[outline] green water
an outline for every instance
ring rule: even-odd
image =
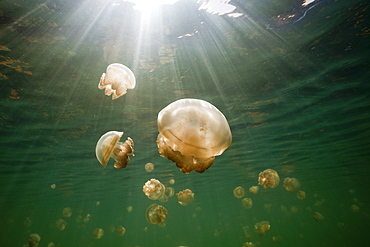
[[[0,35],[0,234],[0,246],[28,246],[28,236],[34,232],[41,236],[40,247],[53,243],[57,246],[190,246],[242,246],[246,242],[252,242],[258,246],[368,246],[369,212],[370,141],[369,64],[370,45],[369,4],[361,1],[325,0],[310,10],[299,22],[266,29],[266,25],[273,16],[289,12],[295,1],[231,1],[244,16],[236,18],[214,15],[199,10],[196,1],[181,1],[174,5],[164,5],[162,11],[145,18],[128,3],[120,1],[0,1],[1,30]],[[158,112],[172,102],[182,98],[204,99],[214,105],[227,117],[233,136],[232,145],[203,173],[182,174],[174,163],[159,155],[156,143]],[[101,135],[111,130],[123,131],[135,141],[135,153],[126,169],[114,169],[112,159],[105,170],[95,157],[95,146]],[[124,64],[134,72],[138,84],[125,95],[113,101],[97,88],[101,74],[115,61]],[[189,206],[180,206],[175,195],[164,203],[148,199],[142,191],[143,184],[153,177],[178,191],[190,188],[196,196]],[[280,183],[275,189],[261,189],[254,195],[247,190],[258,183],[258,174],[266,169],[275,169],[280,176]],[[163,205],[169,212],[164,226],[150,224],[146,219],[145,210],[153,203]],[[302,201],[282,187],[285,177],[297,177],[306,196]],[[243,207],[241,198],[234,197],[233,189],[241,185],[254,204],[249,210]],[[260,237],[254,229],[255,223],[268,220],[272,229]],[[94,239],[91,232],[101,227],[105,234],[99,239]],[[68,225],[61,232],[56,225],[57,219],[64,219]],[[149,174],[143,167],[148,162],[155,164],[155,170]],[[125,226],[126,233],[120,237],[114,230],[119,225]],[[62,212],[67,206],[72,209],[72,217],[63,217]],[[325,218],[319,222],[314,219],[315,211]],[[175,179],[175,184],[169,185],[169,179]],[[82,221],[90,213],[91,220]]]

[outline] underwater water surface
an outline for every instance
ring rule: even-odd
[[[0,246],[193,246],[368,246],[368,230],[370,226],[369,194],[370,122],[369,4],[364,1],[329,0],[306,2],[289,0],[279,1],[226,1],[229,5],[217,11],[212,8],[220,1],[181,0],[171,5],[164,5],[147,10],[135,10],[133,1],[88,1],[2,0],[0,4],[0,196]],[[203,99],[218,108],[227,119],[232,135],[232,143],[204,173],[183,174],[175,163],[159,155],[156,139],[158,135],[157,116],[160,111],[174,101],[186,98]],[[126,168],[116,169],[112,159],[103,167],[96,158],[95,147],[100,137],[108,131],[124,131],[121,142],[130,137],[134,140],[134,153]],[[131,69],[135,76],[137,86],[115,100],[98,88],[100,77],[111,63],[120,63]],[[149,199],[143,192],[144,183],[153,178],[174,189],[175,195],[162,201]],[[153,204],[164,206],[168,215],[162,225],[152,224],[146,218],[147,208]],[[271,168],[279,174],[280,182],[275,188],[264,188],[258,184],[259,173]],[[195,196],[188,205],[180,204],[176,194],[189,188]],[[296,178],[301,186],[292,192],[284,183],[285,178]],[[33,232],[41,236],[38,244],[29,240]],[[148,172],[144,166],[148,163],[154,164],[154,171]],[[244,188],[244,193],[233,194],[236,187]],[[256,194],[249,191],[252,186],[259,186]],[[269,227],[263,227],[267,220]]]

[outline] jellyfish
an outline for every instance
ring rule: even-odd
[[[148,180],[144,185],[143,187],[143,191],[148,198],[154,200],[156,200],[163,196],[165,191],[165,186],[159,181],[153,178],[153,179]]]
[[[95,239],[100,239],[104,234],[104,230],[101,228],[97,228],[93,230],[92,234]]]
[[[172,187],[166,187],[165,191],[165,195],[170,198],[171,197],[174,195],[174,188]]]
[[[182,206],[186,206],[188,205],[193,201],[194,197],[194,193],[189,189],[184,189],[186,190],[180,191],[180,192],[175,195],[177,195],[179,204],[184,205]]]
[[[249,191],[253,194],[257,194],[259,190],[259,187],[257,186],[251,186],[249,189]]]
[[[41,238],[39,235],[40,234],[35,233],[33,233],[29,235],[28,244],[29,242],[29,247],[37,247],[39,242],[40,242]]]
[[[67,224],[65,220],[61,219],[58,219],[56,222],[56,227],[61,231],[63,231],[65,228]]]
[[[245,208],[249,209],[253,206],[253,202],[251,198],[243,198],[242,200],[242,204]]]
[[[68,218],[72,216],[72,209],[69,207],[67,207],[63,209],[62,214],[64,217]]]
[[[260,173],[259,176],[258,180],[259,184],[260,185],[264,188],[272,188],[276,187],[279,183],[280,180],[277,172],[271,169],[266,169],[266,170]]]
[[[120,236],[124,235],[126,231],[126,229],[122,226],[121,225],[116,228],[116,233]]]
[[[236,187],[233,191],[234,196],[237,198],[242,198],[245,194],[245,193],[244,189],[240,186]]]
[[[288,191],[293,192],[299,189],[300,187],[300,183],[298,179],[294,178],[292,178],[288,177],[284,179],[284,183],[283,185],[284,189]]]
[[[270,223],[267,221],[262,221],[260,222],[255,224],[255,229],[258,235],[259,234],[260,236],[264,236],[264,234],[270,230]]]
[[[232,137],[229,125],[224,115],[213,105],[205,101],[197,99],[181,99],[170,104],[159,112],[157,121],[159,133],[157,140],[158,152],[163,156],[176,163],[176,166],[179,167],[181,172],[185,173],[189,173],[193,170],[197,172],[202,173],[212,165],[216,156],[220,155],[228,148],[232,141]]]
[[[324,216],[320,213],[318,212],[314,212],[314,213],[313,217],[316,222],[318,222],[324,220]]]
[[[167,210],[166,208],[160,205],[154,204],[153,204],[147,208],[146,213],[146,217],[149,223],[154,224],[163,225],[165,220],[166,219],[168,215]]]
[[[252,242],[245,242],[243,245],[243,247],[257,247],[255,246],[257,245]]]
[[[118,169],[121,168],[125,168],[130,160],[129,155],[134,155],[134,150],[133,148],[134,144],[133,140],[129,137],[127,139],[124,143],[120,142],[119,141],[123,134],[123,132],[109,131],[102,136],[97,143],[96,148],[96,156],[101,165],[105,168],[108,162],[111,157],[116,160],[114,167]]]
[[[112,95],[112,100],[116,99],[123,95],[127,93],[127,89],[132,89],[135,87],[136,83],[135,77],[132,71],[127,67],[121,64],[117,63],[113,63],[107,67],[106,73],[102,73],[98,87],[100,89],[105,89],[105,95],[109,96]]]
[[[304,191],[300,190],[297,192],[297,198],[301,200],[305,199],[306,197],[306,193]]]
[[[154,169],[154,164],[150,163],[147,163],[145,166],[145,170],[148,172],[152,172]]]

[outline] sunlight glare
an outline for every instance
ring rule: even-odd
[[[129,2],[130,2],[135,4],[134,9],[139,11],[146,12],[150,12],[153,8],[157,8],[163,5],[171,5],[179,1],[180,0],[123,0]]]

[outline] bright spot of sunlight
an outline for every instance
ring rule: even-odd
[[[230,0],[198,0],[198,4],[200,2],[202,2],[202,4],[199,8],[199,10],[205,9],[208,13],[222,15],[229,13],[235,10],[237,8],[233,5],[229,4]]]
[[[133,3],[135,4],[134,9],[140,11],[145,12],[149,12],[154,8],[161,7],[159,6],[166,5],[171,5],[179,1],[180,0],[124,0],[124,1]]]

